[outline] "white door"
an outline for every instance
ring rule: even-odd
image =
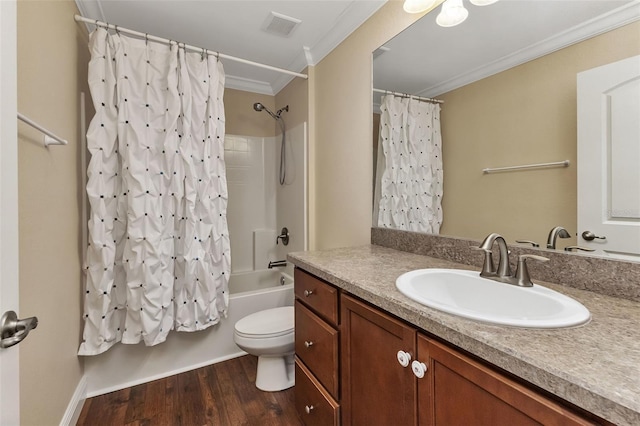
[[[614,256],[640,260],[640,55],[580,73],[577,78],[578,114],[578,244]]]
[[[17,142],[16,47],[16,2],[0,0],[0,315],[9,310],[18,311],[18,231],[17,164]],[[18,345],[7,349],[0,349],[0,425],[19,425],[19,408]]]

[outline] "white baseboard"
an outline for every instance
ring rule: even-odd
[[[223,356],[203,362],[164,372],[161,374],[150,376],[135,380],[119,384],[114,386],[98,389],[86,395],[86,398],[91,398],[97,396],[124,389],[156,380],[168,377],[185,372],[239,357],[247,354],[245,351],[241,351],[235,353]],[[86,381],[85,383],[85,392],[86,390]]]
[[[79,382],[60,423],[60,426],[71,426],[76,425],[82,410],[85,401],[87,397],[87,381],[84,375]]]

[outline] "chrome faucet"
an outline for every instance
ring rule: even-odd
[[[518,264],[515,274],[512,274],[509,262],[509,251],[506,242],[502,236],[496,233],[489,234],[477,249],[484,251],[485,255],[484,264],[480,276],[485,278],[504,283],[525,287],[533,287],[533,282],[532,284],[526,263],[527,258],[545,262],[550,259],[541,256],[526,254],[518,256]],[[500,257],[497,271],[494,265],[492,257],[492,247],[495,242],[498,242]]]
[[[561,226],[555,226],[550,232],[548,236],[547,243],[547,249],[556,249],[556,242],[557,238],[570,238],[570,235],[566,229]]]

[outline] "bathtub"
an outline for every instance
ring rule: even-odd
[[[230,278],[229,284],[230,298],[238,297],[243,293],[248,293],[260,292],[261,295],[265,292],[282,292],[286,293],[287,289],[292,291],[292,287],[293,281],[292,277],[276,269],[267,269],[265,270],[251,271],[247,272],[233,273]],[[290,304],[294,304],[292,298]]]
[[[293,280],[291,276],[274,269],[235,273],[231,275],[229,285],[230,296],[228,317],[206,330],[191,333],[183,332],[171,332],[165,343],[152,347],[118,344],[103,354],[85,358],[85,376],[87,380],[87,398],[126,388],[244,355],[243,351],[234,344],[234,324],[245,316],[261,310],[294,304]]]

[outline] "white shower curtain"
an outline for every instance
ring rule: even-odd
[[[373,223],[380,227],[436,234],[439,232],[443,217],[441,204],[443,192],[442,146],[440,127],[440,104],[419,101],[405,97],[387,95],[382,98],[374,204],[374,214]]]
[[[90,36],[89,84],[96,113],[87,132],[87,143],[91,158],[88,168],[87,192],[91,210],[89,220],[89,245],[87,250],[83,340],[79,350],[79,355],[95,355],[105,351],[117,342],[135,344],[142,341],[149,346],[163,342],[170,330],[193,331],[205,329],[217,323],[227,313],[230,266],[230,249],[226,218],[227,192],[223,145],[225,122],[223,103],[224,71],[216,57],[187,52],[174,44],[170,46],[131,38],[98,28]]]

